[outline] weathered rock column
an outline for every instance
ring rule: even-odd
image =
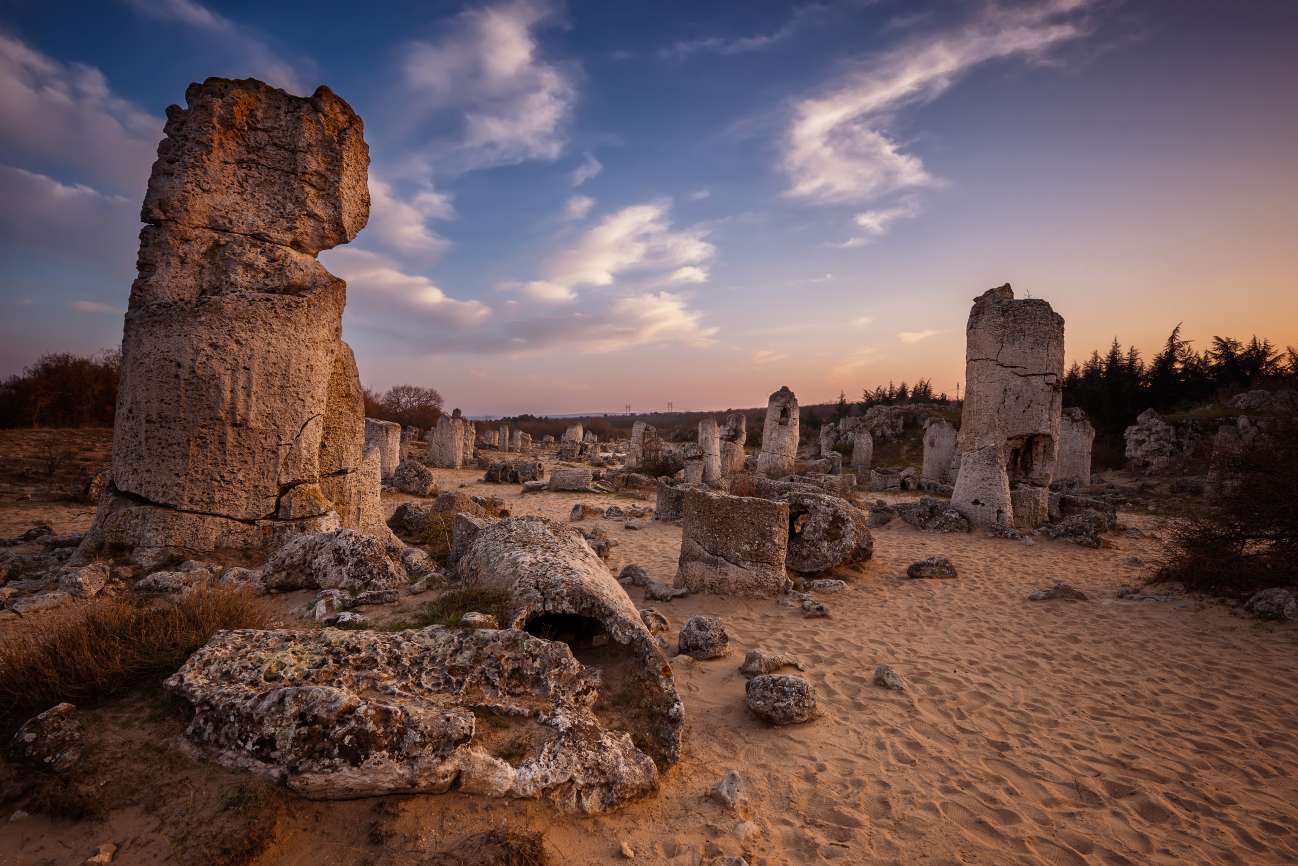
[[[80,555],[105,548],[124,549],[141,565],[179,557],[255,556],[287,533],[327,529],[372,513],[380,492],[365,469],[363,401],[354,357],[340,336],[346,284],[321,267],[315,254],[353,239],[369,219],[368,156],[361,119],[325,86],[308,98],[295,97],[256,81],[215,79],[189,86],[186,109],[171,106],[143,205],[138,277],[132,288],[124,330],[121,380],[114,433],[112,483]]]
[[[851,467],[853,471],[862,482],[868,479],[872,467],[873,449],[873,437],[867,429],[858,429],[854,436]]]
[[[404,436],[401,426],[397,423],[368,418],[364,418],[364,449],[377,448],[379,452],[382,477],[386,479],[391,477],[400,463]]]
[[[795,395],[787,386],[783,386],[770,396],[763,431],[761,448],[757,462],[757,470],[760,474],[775,478],[793,474],[799,439],[799,406]]]
[[[952,483],[951,471],[954,457],[958,452],[958,433],[955,427],[942,418],[929,418],[925,425],[923,439],[923,459],[921,477],[924,481],[943,483]]]
[[[726,417],[720,429],[722,475],[727,476],[743,472],[745,468],[746,419],[743,414],[732,413]]]
[[[511,440],[510,449],[512,452],[523,453],[523,436],[525,435],[522,430],[515,428],[511,434]]]
[[[464,423],[461,419],[441,414],[429,436],[427,463],[433,467],[458,469],[464,466],[463,452],[465,438],[464,433]]]
[[[508,425],[503,424],[499,426],[498,437],[498,449],[504,452],[509,452],[511,448],[511,431]]]
[[[1056,480],[1072,484],[1089,485],[1091,477],[1091,466],[1093,443],[1096,433],[1084,410],[1078,407],[1071,407],[1062,411],[1061,430]]]
[[[988,291],[974,301],[967,330],[966,392],[958,441],[962,459],[951,504],[977,526],[1032,526],[1042,510],[1035,506],[1043,497],[1034,491],[1011,493],[1016,487],[1048,488],[1055,475],[1060,433],[1064,347],[1064,321],[1043,299],[1015,299],[1009,284]],[[1025,505],[1021,520],[1016,520],[1013,498]]]
[[[640,468],[643,454],[642,450],[644,433],[648,425],[642,421],[635,421],[632,426],[630,441],[624,463],[624,468],[631,470],[636,470]]]
[[[699,422],[698,433],[698,444],[702,454],[702,481],[707,484],[715,486],[720,480],[722,476],[721,445],[719,426],[715,418],[706,418]]]
[[[463,465],[468,467],[476,458],[476,449],[477,437],[475,425],[466,419],[462,423],[463,441],[462,455],[463,457]]]

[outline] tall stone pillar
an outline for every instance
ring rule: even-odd
[[[763,431],[761,450],[758,456],[757,472],[773,479],[793,474],[799,440],[799,406],[795,395],[787,386],[783,386],[770,396]]]
[[[966,393],[958,439],[961,461],[951,504],[977,525],[1030,528],[1042,517],[1049,486],[1055,475],[1060,436],[1064,350],[1064,321],[1044,299],[1016,299],[1009,284],[989,290],[974,301],[967,326]]]
[[[719,426],[715,418],[706,418],[699,422],[698,431],[698,445],[701,451],[702,461],[702,475],[701,479],[704,483],[716,486],[720,481],[722,476],[721,443]]]

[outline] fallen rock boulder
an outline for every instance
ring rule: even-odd
[[[492,463],[488,468],[483,480],[488,483],[525,483],[539,480],[542,476],[544,471],[540,461],[532,460],[505,460]]]
[[[81,758],[83,747],[83,731],[76,705],[64,702],[60,703],[25,722],[13,736],[9,745],[9,754],[16,761],[58,773],[71,769]]]
[[[550,799],[567,811],[590,814],[606,811],[655,790],[659,771],[628,734],[607,730],[593,710],[601,688],[598,674],[577,661],[567,646],[514,630],[432,628],[391,633],[323,630],[232,630],[219,632],[166,681],[167,688],[189,701],[195,711],[186,735],[224,766],[264,773],[311,799],[340,799],[396,793],[459,791],[488,796]]]
[[[749,649],[739,669],[744,676],[749,677],[774,673],[784,667],[793,667],[799,670],[803,670],[801,663],[794,656],[781,653],[768,652],[761,649]]]
[[[316,588],[321,589],[334,588],[356,593],[368,590],[400,588],[410,582],[412,575],[408,572],[403,558],[406,548],[402,544],[345,529],[329,532],[298,536],[285,544],[272,554],[263,569],[263,583],[268,590],[279,591]]]
[[[749,679],[746,688],[746,703],[750,711],[759,718],[773,725],[782,726],[810,721],[818,715],[816,690],[810,682],[800,676],[764,674]]]
[[[412,459],[408,459],[401,462],[392,475],[392,484],[399,491],[416,496],[429,497],[437,494],[437,485],[432,471],[422,463]]]
[[[819,573],[839,566],[856,564],[870,559],[873,552],[873,540],[867,525],[868,515],[845,500],[826,494],[792,490],[785,498],[789,505],[787,558],[785,563],[789,569],[801,573]]]
[[[687,620],[678,636],[678,651],[699,661],[722,657],[730,653],[729,637],[720,618],[709,615],[696,615]]]
[[[591,470],[578,468],[555,468],[551,473],[549,481],[549,489],[555,491],[582,492],[591,492],[593,488],[594,477]]]

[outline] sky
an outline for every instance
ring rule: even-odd
[[[344,329],[368,388],[426,384],[471,415],[756,407],[785,383],[806,403],[858,397],[863,387],[924,377],[951,393],[963,377],[964,325],[974,296],[1009,281],[1019,295],[1047,299],[1064,316],[1069,363],[1118,338],[1152,355],[1177,323],[1201,347],[1216,333],[1298,345],[1298,7],[1292,0],[1114,0],[733,2],[494,0],[476,3],[202,2],[198,0],[0,0],[0,376],[15,373],[48,351],[91,353],[118,346],[134,268],[140,208],[167,107],[206,76],[256,77],[301,96],[325,83],[361,114],[371,155],[371,221],[355,242],[320,254],[323,264],[349,283]]]

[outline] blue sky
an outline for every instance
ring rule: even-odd
[[[372,221],[356,242],[320,256],[350,287],[344,329],[368,385],[430,384],[472,414],[597,410],[750,406],[784,383],[809,403],[885,381],[929,377],[949,391],[962,376],[964,322],[972,296],[1002,281],[1051,301],[1067,320],[1070,360],[1117,336],[1151,350],[1179,320],[1191,337],[1258,333],[1298,343],[1298,4],[1072,0],[1018,2],[634,3],[630,2],[338,3],[221,3],[184,0],[60,3],[0,0],[0,373],[14,372],[45,351],[91,352],[117,344],[133,271],[139,208],[166,107],[204,76],[257,77],[303,95],[325,82],[364,117],[371,154]]]

